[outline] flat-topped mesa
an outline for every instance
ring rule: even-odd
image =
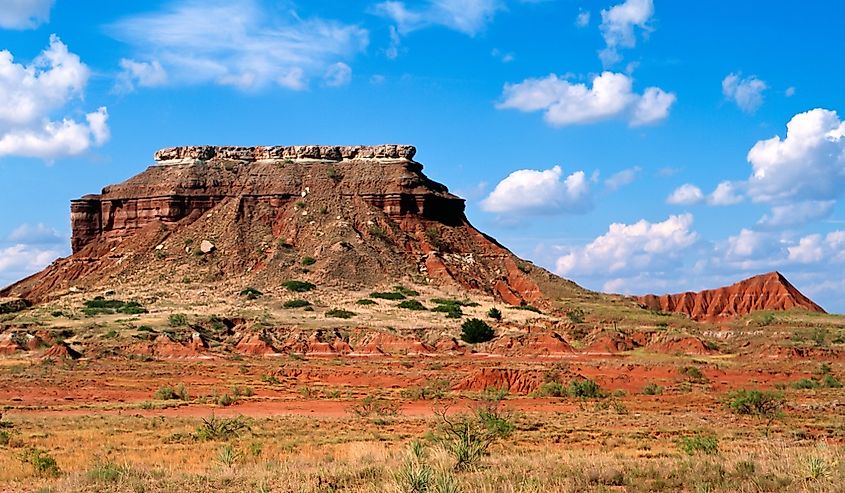
[[[252,147],[232,146],[186,146],[165,148],[157,151],[154,156],[157,162],[163,162],[181,160],[233,160],[240,161],[281,160],[315,160],[336,162],[344,160],[363,159],[394,159],[412,160],[416,152],[415,146],[386,144],[373,146],[321,146],[315,145],[293,146],[256,146]]]

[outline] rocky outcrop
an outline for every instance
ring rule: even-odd
[[[726,287],[710,290],[658,296],[650,295],[638,297],[638,302],[645,308],[658,311],[682,313],[697,321],[714,321],[727,320],[746,315],[757,310],[780,310],[803,309],[815,312],[824,313],[823,309],[796,289],[784,276],[777,272],[773,272],[747,279]]]
[[[122,183],[105,187],[102,192],[71,201],[72,255],[0,292],[38,302],[73,288],[100,288],[112,283],[140,286],[179,280],[184,274],[221,281],[231,277],[254,287],[275,286],[294,276],[314,283],[357,288],[423,277],[436,284],[450,285],[491,294],[510,304],[544,304],[545,291],[568,282],[527,264],[467,222],[464,201],[422,174],[422,165],[414,160],[416,148],[405,145],[372,146],[172,147],[155,152],[156,165]],[[295,261],[305,255],[319,259],[305,276]],[[584,291],[568,283],[563,289]]]

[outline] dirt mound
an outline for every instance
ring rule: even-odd
[[[356,348],[355,354],[360,355],[375,355],[388,353],[393,354],[429,354],[434,352],[435,348],[429,345],[415,337],[404,337],[381,332],[367,338],[363,343]]]
[[[821,307],[805,296],[792,285],[778,271],[747,279],[726,287],[694,293],[690,292],[658,296],[650,295],[638,297],[638,301],[645,309],[683,313],[695,320],[718,321],[743,316],[757,310],[787,310],[799,308],[815,312],[825,313]]]
[[[650,351],[671,354],[681,354],[702,355],[711,354],[717,352],[715,349],[711,349],[699,338],[691,336],[685,337],[670,337],[650,343],[647,347]]]
[[[7,333],[0,337],[0,354],[7,355],[14,354],[18,352],[23,351],[24,348],[17,342],[11,333]]]
[[[584,350],[585,353],[592,354],[614,354],[632,350],[637,346],[632,338],[619,334],[603,334],[594,339]]]
[[[234,347],[236,352],[243,354],[260,356],[278,354],[271,344],[267,342],[266,338],[259,334],[250,334],[241,338],[239,342]]]
[[[127,351],[132,354],[137,354],[157,357],[162,358],[193,358],[202,357],[207,350],[207,345],[198,333],[193,333],[189,342],[184,343],[172,340],[168,335],[162,334],[156,337],[152,342],[146,343],[140,343],[130,346]]]
[[[356,289],[423,277],[431,282],[493,295],[510,304],[541,304],[563,292],[586,293],[583,289],[522,260],[471,225],[464,214],[464,201],[422,174],[422,165],[413,160],[416,150],[412,146],[386,145],[369,147],[315,146],[275,147],[184,147],[164,149],[156,153],[156,165],[122,183],[105,187],[101,194],[87,195],[71,202],[73,256],[58,260],[44,270],[1,291],[0,295],[42,301],[74,289],[100,289],[118,284],[124,286],[166,285],[187,277],[265,289],[295,277],[319,285]],[[317,262],[303,274],[299,260],[308,255]]]
[[[75,350],[65,343],[57,343],[49,348],[41,355],[42,359],[78,359],[82,357],[81,353]]]
[[[506,389],[509,393],[527,394],[532,392],[544,382],[545,372],[514,369],[510,368],[482,368],[453,386],[453,390],[483,391],[487,389]]]

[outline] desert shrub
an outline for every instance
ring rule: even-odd
[[[802,379],[797,381],[792,384],[792,387],[799,390],[814,389],[818,387],[819,383],[815,380],[807,378]]]
[[[679,369],[679,373],[687,378],[689,382],[696,383],[705,383],[708,381],[701,370],[697,367],[693,366],[684,366]]]
[[[778,391],[745,390],[743,389],[730,393],[727,400],[727,406],[734,414],[757,416],[767,421],[767,427],[776,419],[782,416],[785,399],[782,393]]]
[[[220,406],[227,407],[237,402],[238,398],[239,397],[231,395],[228,393],[223,393],[215,397],[215,403]]]
[[[567,311],[567,316],[572,323],[583,323],[585,314],[583,309],[579,308],[575,308]]]
[[[175,387],[165,386],[160,388],[153,394],[153,398],[157,400],[176,400],[189,401],[189,394],[184,384],[180,384]]]
[[[169,325],[172,327],[179,327],[188,325],[188,319],[187,315],[183,314],[171,314],[168,319]]]
[[[55,477],[60,474],[60,470],[56,460],[46,450],[35,448],[27,448],[20,454],[19,459],[23,462],[30,465],[37,476],[44,477]]]
[[[715,454],[719,452],[718,438],[713,434],[705,434],[697,433],[690,437],[681,437],[678,441],[679,448],[689,455],[694,455],[698,453],[707,454]]]
[[[556,381],[550,381],[544,383],[537,389],[536,394],[541,397],[566,397],[568,394],[567,387],[560,383]]]
[[[106,299],[102,296],[98,296],[93,299],[85,301],[83,311],[86,316],[95,316],[101,314],[112,314],[116,313],[127,314],[140,314],[149,312],[140,303],[133,301],[125,301],[113,299]]]
[[[825,362],[821,362],[816,372],[817,374],[822,375],[826,375],[831,373],[832,369],[829,363]]]
[[[530,311],[538,314],[542,314],[542,311],[538,308],[531,305],[522,305],[518,306],[513,306],[509,308],[527,311]]]
[[[448,452],[454,461],[453,469],[458,471],[475,469],[483,457],[487,455],[489,447],[497,441],[508,437],[512,434],[515,427],[511,420],[512,416],[501,408],[501,399],[492,399],[476,409],[473,413],[449,416],[444,408],[435,411],[440,423],[439,435],[437,440],[443,449]]]
[[[420,311],[426,310],[426,307],[420,302],[417,300],[412,299],[408,300],[405,300],[396,305],[400,308],[411,310]]]
[[[312,257],[308,256],[302,258],[301,263],[302,265],[307,266],[308,266],[312,265],[316,263],[316,259]]]
[[[314,284],[309,282],[296,280],[290,280],[281,284],[289,291],[294,292],[305,292],[310,291],[316,288]]]
[[[344,309],[333,308],[325,312],[325,317],[336,318],[347,319],[351,318],[356,315],[355,313]]]
[[[303,299],[295,299],[291,300],[283,302],[283,308],[288,309],[300,308],[309,306],[312,304],[308,301]]]
[[[257,289],[251,287],[247,287],[240,292],[240,296],[243,296],[250,300],[253,300],[263,296],[263,293]]]
[[[99,464],[88,471],[86,475],[90,480],[100,482],[115,482],[124,474],[124,470],[115,464],[108,462],[110,463]]]
[[[606,396],[606,395],[599,385],[594,380],[583,378],[571,379],[567,392],[568,396],[579,398],[601,398]]]
[[[393,287],[395,291],[400,293],[408,297],[414,297],[419,296],[420,293],[417,291],[406,287],[401,285],[397,285]]]
[[[242,454],[230,444],[226,444],[218,450],[215,458],[218,463],[225,467],[230,468],[242,458]]]
[[[209,418],[203,418],[201,423],[197,427],[193,435],[195,439],[202,441],[223,441],[238,437],[242,433],[250,429],[249,423],[243,416],[239,416],[230,418],[218,418],[212,414]]]
[[[456,305],[462,307],[474,307],[479,306],[479,303],[468,300],[467,299],[461,300],[449,298],[432,298],[431,302],[438,305]]]
[[[648,383],[644,388],[642,393],[645,395],[659,395],[663,393],[663,388],[655,383]]]
[[[329,166],[326,171],[326,174],[328,178],[335,182],[338,182],[342,180],[343,176],[334,166]]]
[[[400,394],[403,398],[415,400],[431,400],[442,399],[450,387],[449,381],[444,379],[435,379],[427,382],[426,385],[402,390]]]
[[[399,414],[399,409],[397,404],[388,400],[368,395],[349,409],[351,413],[359,417],[366,417],[374,415],[379,416],[393,416]]]
[[[406,295],[405,295],[400,292],[373,292],[368,295],[372,298],[382,299],[389,300],[402,300],[406,299]]]
[[[821,381],[821,386],[828,388],[841,388],[843,385],[834,376],[830,374],[825,374]]]
[[[254,390],[250,387],[246,386],[242,387],[235,385],[231,388],[231,395],[236,399],[242,397],[250,397],[254,395]]]
[[[11,440],[11,434],[9,431],[5,430],[0,430],[0,446],[8,446]]]
[[[364,299],[360,299],[356,301],[356,304],[361,305],[375,305],[378,303],[373,300],[365,298]]]
[[[493,307],[488,310],[487,315],[490,318],[498,321],[502,319],[502,312],[497,308]]]
[[[462,326],[461,339],[468,343],[473,344],[485,342],[491,340],[495,336],[493,329],[484,321],[476,318],[472,318],[463,322]]]
[[[434,312],[439,312],[446,313],[447,318],[461,318],[463,315],[463,311],[459,305],[438,305],[430,310]]]
[[[369,225],[368,231],[371,236],[380,240],[385,241],[389,239],[387,232],[385,229],[375,224]]]
[[[811,340],[819,347],[823,347],[828,344],[827,340],[829,336],[829,332],[827,328],[818,327],[814,328],[810,335]]]

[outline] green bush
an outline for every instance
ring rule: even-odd
[[[821,385],[827,388],[840,388],[843,386],[832,374],[827,374],[822,378]]]
[[[395,291],[400,293],[408,297],[414,297],[419,296],[420,293],[417,291],[406,287],[401,285],[397,285],[393,287]]]
[[[245,297],[248,299],[253,300],[263,296],[263,293],[257,289],[251,287],[247,287],[238,294]]]
[[[792,387],[799,390],[814,389],[818,387],[819,383],[815,380],[807,378],[802,379],[797,381],[792,384]]]
[[[241,433],[250,429],[249,423],[243,416],[239,416],[231,418],[218,418],[213,415],[209,418],[203,418],[201,424],[195,429],[194,436],[197,440],[204,441],[223,441],[238,437]]]
[[[296,280],[290,280],[281,284],[289,291],[294,292],[305,292],[313,290],[317,287],[314,284],[309,282]]]
[[[85,301],[83,311],[86,316],[94,316],[102,314],[112,314],[116,313],[127,314],[137,314],[148,313],[148,310],[137,302],[133,301],[128,302],[114,299],[106,299],[101,296],[98,296],[93,299]]]
[[[165,386],[160,388],[153,394],[153,398],[157,400],[176,400],[189,401],[189,394],[184,384],[180,384],[174,388],[170,386]]]
[[[435,312],[439,312],[446,313],[448,318],[460,318],[464,315],[460,306],[461,305],[436,305],[431,311]]]
[[[710,455],[717,454],[719,450],[718,439],[714,434],[703,434],[697,433],[690,437],[683,437],[678,440],[678,445],[683,451],[689,455],[694,455],[698,453],[706,454]]]
[[[469,300],[461,300],[446,298],[432,298],[431,302],[438,305],[455,305],[463,307],[474,307],[479,306],[479,303],[473,302]]]
[[[594,380],[583,378],[578,378],[570,381],[569,387],[567,391],[569,396],[579,398],[602,398],[606,396],[600,386]]]
[[[705,383],[708,381],[701,370],[697,367],[691,366],[684,366],[679,369],[679,373],[687,378],[690,382],[695,383]]]
[[[495,334],[492,328],[485,321],[475,318],[471,318],[471,319],[464,321],[462,325],[461,339],[468,343],[473,344],[485,342],[492,340]]]
[[[31,465],[36,475],[42,477],[56,477],[61,473],[56,460],[47,451],[36,448],[28,448],[22,452],[19,457],[22,462]]]
[[[583,323],[585,314],[583,309],[579,308],[575,308],[567,311],[567,316],[572,323]]]
[[[538,314],[542,314],[542,311],[538,308],[531,305],[522,305],[518,306],[513,306],[509,308],[527,311],[530,311]]]
[[[399,292],[373,292],[368,295],[372,298],[382,299],[389,300],[402,300],[407,299],[405,295]]]
[[[655,383],[648,383],[644,388],[642,393],[645,395],[659,395],[663,393],[663,388]]]
[[[183,314],[171,314],[168,319],[170,327],[179,327],[188,325],[188,319],[187,315]]]
[[[356,315],[355,313],[347,310],[334,308],[329,310],[324,313],[326,317],[336,318],[347,319],[351,318]]]
[[[743,390],[734,391],[728,395],[727,405],[734,414],[756,416],[767,420],[769,424],[782,415],[782,410],[785,403],[785,399],[782,393],[777,391]]]
[[[493,307],[488,310],[487,315],[490,318],[498,321],[502,319],[502,312],[497,308]]]
[[[539,397],[566,397],[568,394],[567,387],[560,383],[555,381],[546,382],[541,385],[536,392]]]
[[[308,301],[303,299],[295,299],[291,300],[283,302],[283,308],[287,309],[300,308],[309,306],[312,304]]]
[[[426,307],[422,303],[417,300],[410,299],[412,300],[405,300],[396,305],[400,308],[411,310],[420,311],[426,310]]]
[[[316,263],[316,259],[312,257],[307,256],[302,258],[301,263],[301,264],[305,266],[309,266],[314,264]]]
[[[500,399],[494,399],[487,402],[485,406],[479,408],[472,414],[463,414],[447,416],[446,409],[435,411],[441,423],[440,432],[436,437],[440,444],[451,456],[454,462],[453,469],[457,471],[471,470],[476,468],[483,457],[487,455],[489,447],[497,441],[509,437],[515,428],[511,420],[511,416],[500,408]]]
[[[364,299],[360,299],[356,301],[356,304],[361,305],[375,305],[378,303],[373,300],[365,298]]]

